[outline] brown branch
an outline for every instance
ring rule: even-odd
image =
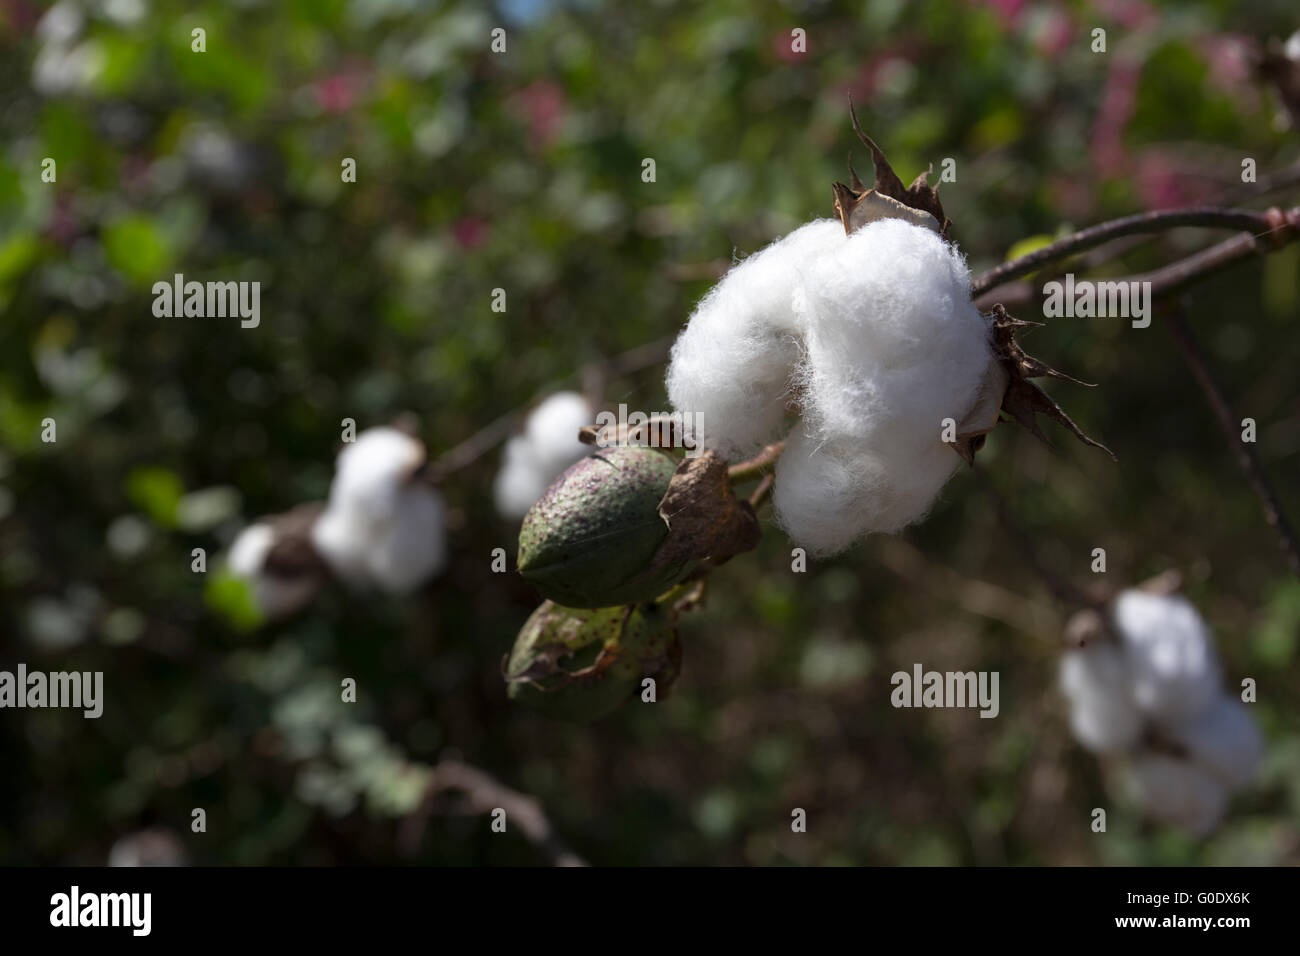
[[[1244,230],[1251,233],[1263,233],[1272,230],[1276,224],[1268,221],[1267,214],[1251,210],[1210,207],[1192,207],[1184,209],[1155,211],[1132,215],[1093,226],[1056,241],[1043,248],[999,265],[972,281],[972,296],[977,297],[1002,284],[1037,271],[1047,264],[1096,247],[1119,237],[1140,234],[1163,232],[1170,229],[1187,226]]]
[[[510,789],[483,771],[456,760],[444,759],[432,767],[432,775],[421,806],[407,819],[401,842],[410,850],[418,845],[428,818],[437,809],[439,798],[449,793],[460,793],[464,798],[457,811],[468,814],[490,814],[498,808],[505,810],[507,826],[517,826],[526,838],[541,850],[551,864],[557,866],[588,866],[586,862],[569,848],[555,832],[539,801],[534,797]]]
[[[526,409],[536,404],[548,395],[570,384],[575,377],[585,384],[596,381],[603,385],[605,380],[624,376],[664,361],[668,355],[676,336],[669,336],[634,348],[613,357],[589,363],[573,374],[544,386],[527,404],[511,409],[457,445],[442,454],[429,468],[433,481],[440,482],[452,473],[471,464],[501,443],[515,431]]]
[[[1150,272],[1105,280],[1117,283],[1150,282],[1152,298],[1175,293],[1200,280],[1212,276],[1253,255],[1279,249],[1300,238],[1300,206],[1284,211],[1274,208],[1258,214],[1268,227],[1257,234],[1243,233]],[[1009,287],[988,292],[976,300],[976,307],[987,308],[999,302],[1011,310],[1030,304],[1044,293],[1035,283],[1023,282]]]
[[[1205,397],[1231,448],[1235,450],[1238,462],[1262,506],[1265,519],[1278,535],[1280,546],[1293,572],[1300,577],[1300,544],[1294,527],[1287,517],[1255,453],[1240,437],[1241,420],[1233,411],[1221,387],[1210,369],[1203,353],[1183,319],[1178,308],[1168,310],[1166,317],[1176,344]]]
[[[784,441],[780,441],[764,447],[761,452],[752,458],[730,467],[728,471],[728,478],[733,485],[754,479],[760,476],[776,463],[784,448]]]

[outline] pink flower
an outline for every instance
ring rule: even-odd
[[[551,143],[559,133],[564,119],[566,100],[563,90],[555,84],[544,80],[538,80],[514,93],[510,99],[510,110],[528,122],[530,129],[530,141],[534,149],[543,149]]]
[[[1016,25],[1023,10],[1026,5],[1026,0],[973,0],[975,5],[990,8],[995,12],[1005,28],[1010,28]]]
[[[787,63],[796,63],[805,58],[807,54],[807,42],[805,38],[804,51],[797,51],[793,49],[794,39],[790,31],[777,32],[772,39],[771,45],[774,55],[780,60]]]
[[[471,250],[479,247],[486,241],[488,233],[488,224],[482,219],[475,217],[464,217],[453,224],[452,231],[454,238],[463,248]]]
[[[1068,14],[1054,7],[1045,13],[1035,36],[1035,46],[1039,54],[1048,59],[1056,59],[1070,45],[1076,27]]]
[[[1134,111],[1140,66],[1135,62],[1116,61],[1109,72],[1101,105],[1091,132],[1090,146],[1092,162],[1098,174],[1104,178],[1120,176],[1128,166],[1128,157],[1123,142],[1124,130]]]

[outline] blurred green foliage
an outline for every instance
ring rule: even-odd
[[[431,763],[453,753],[540,799],[565,838],[593,863],[1295,863],[1300,857],[1300,730],[1296,724],[1300,594],[1220,433],[1160,322],[1138,333],[1119,320],[1058,320],[1029,339],[1033,353],[1099,387],[1053,389],[1072,417],[1119,454],[1119,466],[1057,433],[1058,451],[998,428],[980,460],[1056,573],[1088,585],[1091,548],[1106,547],[1115,588],[1175,566],[1218,633],[1229,678],[1256,677],[1270,765],[1217,835],[1202,843],[1148,823],[1106,795],[1099,765],[1070,741],[1054,677],[1062,615],[972,479],[959,474],[923,525],[795,574],[779,531],[716,575],[707,607],[684,618],[685,670],[671,696],[585,729],[550,723],[508,702],[499,664],[537,598],[517,576],[490,572],[491,549],[513,550],[517,527],[494,516],[491,454],[448,478],[453,562],[418,598],[391,601],[332,592],[295,621],[261,629],[237,581],[191,572],[192,548],[216,555],[245,521],[326,495],[342,418],[368,427],[412,410],[435,457],[588,363],[676,333],[717,267],[829,208],[847,151],[870,168],[847,123],[846,91],[904,179],[953,156],[958,178],[941,189],[957,240],[977,271],[1062,231],[1144,208],[1236,195],[1243,155],[1267,173],[1295,160],[1299,143],[1239,56],[1246,43],[1300,27],[1290,0],[768,3],[338,0],[60,3],[54,11],[12,0],[0,6],[0,664],[104,671],[107,703],[99,721],[55,710],[0,713],[0,861],[100,863],[116,838],[148,824],[176,830],[194,861],[214,863],[531,863],[541,859],[517,832],[493,836],[485,818],[437,814],[411,827]],[[1258,451],[1295,515],[1300,426],[1295,250],[1200,286],[1189,312],[1239,412],[1259,421]],[[932,669],[1001,671],[1002,715],[891,709],[889,674],[919,661]],[[261,327],[241,330],[236,319],[155,318],[149,288],[172,276],[262,282]],[[606,402],[664,409],[661,366],[609,381]],[[1146,270],[1209,239],[1186,230],[1128,252],[1113,272]],[[1092,806],[1112,807],[1105,837],[1087,829]],[[358,703],[339,704],[341,678],[356,678]],[[189,833],[191,808],[207,809],[208,833]],[[1092,27],[1108,29],[1108,53],[1090,52]],[[793,807],[807,809],[808,833],[789,832]],[[506,53],[489,51],[493,27],[508,29]],[[793,28],[807,30],[807,53],[789,51]],[[57,443],[40,441],[44,418],[57,420]],[[507,290],[507,312],[490,310],[493,289]],[[191,52],[194,28],[206,29],[206,53]],[[356,183],[341,181],[344,158],[356,159]],[[42,181],[43,158],[57,161],[57,181]]]

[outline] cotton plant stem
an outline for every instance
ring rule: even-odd
[[[730,467],[728,471],[728,478],[733,485],[741,483],[759,477],[772,467],[779,458],[784,448],[785,441],[780,441],[766,446],[761,452],[752,458]]]
[[[1300,577],[1300,542],[1295,529],[1285,513],[1271,484],[1250,444],[1241,441],[1241,420],[1233,410],[1178,308],[1167,311],[1166,319],[1177,346],[1218,422],[1229,445],[1235,452],[1239,464],[1261,504],[1265,519],[1277,534],[1281,548],[1293,573]]]
[[[417,845],[428,817],[435,812],[439,798],[448,793],[460,793],[465,799],[458,812],[473,814],[490,814],[498,808],[504,810],[509,827],[516,827],[555,866],[587,866],[587,862],[570,849],[556,833],[539,800],[532,796],[510,789],[482,770],[456,760],[444,759],[434,765],[422,805],[407,821],[408,827],[403,841],[409,848]]]
[[[1068,580],[1056,574],[1042,558],[1030,535],[1022,529],[1013,516],[1010,506],[984,470],[977,465],[972,468],[976,479],[994,503],[995,512],[1004,530],[1012,539],[1018,551],[1027,564],[1038,574],[1058,602],[1071,609],[1097,608],[1104,603],[1102,599],[1078,587]]]
[[[1242,233],[1153,271],[1105,280],[1117,283],[1150,282],[1152,298],[1161,297],[1178,292],[1194,283],[1223,271],[1244,259],[1279,249],[1300,238],[1300,206],[1284,211],[1275,208],[1259,214],[1269,226],[1258,233]],[[996,301],[1012,309],[1032,304],[1042,291],[1032,283],[1023,282],[986,292],[975,299],[977,307],[986,308]]]
[[[1268,213],[1244,209],[1212,207],[1191,207],[1186,209],[1166,210],[1136,214],[1089,227],[1025,255],[1001,264],[972,281],[972,297],[978,297],[1003,284],[1037,271],[1048,264],[1096,247],[1117,238],[1136,234],[1157,233],[1180,227],[1192,227],[1234,229],[1256,234],[1263,234],[1274,230],[1278,224],[1270,220]]]
[[[430,474],[435,482],[441,482],[449,475],[471,464],[500,444],[516,429],[525,409],[538,402],[547,395],[566,386],[575,375],[555,381],[542,388],[528,404],[511,409],[438,457],[430,466]],[[668,356],[675,337],[667,337],[636,347],[609,359],[593,362],[578,370],[576,378],[584,383],[594,378],[602,380],[615,379],[663,362]]]

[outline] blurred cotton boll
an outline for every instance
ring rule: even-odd
[[[1204,713],[1190,720],[1168,728],[1170,736],[1187,751],[1189,757],[1214,775],[1233,792],[1250,785],[1258,770],[1264,754],[1263,738],[1250,715],[1247,706],[1233,697],[1222,695]]]
[[[1153,818],[1179,826],[1197,836],[1204,836],[1214,829],[1222,818],[1228,806],[1228,790],[1209,772],[1192,762],[1160,754],[1143,754],[1133,760],[1128,769],[1126,784],[1129,793]]]
[[[314,596],[320,585],[319,577],[309,569],[301,569],[296,573],[287,573],[268,560],[280,539],[270,523],[260,522],[248,526],[236,536],[227,555],[226,564],[231,573],[245,582],[252,600],[261,614],[269,620],[277,620],[289,616],[306,605]]]
[[[1115,626],[1120,635],[1132,674],[1135,700],[1139,707],[1156,717],[1166,720],[1181,720],[1202,713],[1215,701],[1219,693],[1221,672],[1208,627],[1190,603],[1180,596],[1151,594],[1137,590],[1126,590],[1116,599],[1113,609]]]
[[[782,436],[792,374],[802,354],[800,321],[795,311],[795,297],[813,261],[846,241],[844,227],[838,220],[822,219],[805,225],[735,265],[700,302],[674,346],[667,378],[668,395],[674,407],[688,417],[699,412],[703,417],[705,445],[734,460],[753,453]]]
[[[1095,644],[1082,649],[1069,651],[1062,656],[1060,668],[1060,681],[1062,689],[1070,703],[1070,725],[1075,738],[1088,749],[1101,754],[1119,753],[1132,748],[1139,740],[1143,727],[1143,719],[1132,699],[1128,672],[1123,654],[1111,644]]]
[[[326,509],[311,529],[311,539],[316,550],[338,577],[355,588],[380,590],[395,594],[410,593],[441,570],[446,560],[445,508],[440,494],[416,474],[425,462],[425,448],[419,440],[395,428],[381,427],[365,431],[340,451]]]
[[[505,445],[502,464],[494,484],[494,495],[497,508],[504,518],[521,519],[532,505],[567,467],[590,453],[592,449],[577,438],[579,429],[594,423],[596,416],[589,402],[578,393],[565,391],[553,394],[542,401],[528,416],[522,434],[511,437]]]

